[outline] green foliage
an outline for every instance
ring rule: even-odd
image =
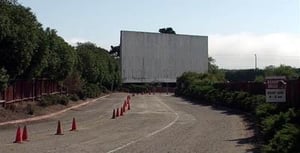
[[[150,88],[151,87],[147,84],[131,84],[125,87],[129,89],[129,92],[140,93],[148,91]]]
[[[224,70],[225,75],[225,79],[231,82],[248,81],[255,81],[257,76],[264,76],[264,72],[263,70],[255,69],[257,70],[251,69],[247,69],[243,70]]]
[[[76,94],[71,94],[68,96],[70,100],[74,101],[78,101],[80,99],[78,95]]]
[[[72,69],[74,66],[76,58],[76,54],[73,48],[60,37],[57,35],[55,30],[50,30],[52,29],[48,28],[46,30],[47,39],[49,42],[49,51],[47,57],[47,65],[43,71],[41,76],[54,80],[61,81],[65,79],[72,71]]]
[[[257,76],[256,76],[254,81],[257,82],[264,82],[265,78],[264,80],[264,76],[260,75],[259,75]]]
[[[116,46],[111,46],[111,51],[110,49],[109,54],[113,56],[115,58],[120,58],[120,45]]]
[[[174,28],[168,27],[167,28],[163,28],[159,29],[160,34],[161,33],[170,34],[176,34],[176,32],[172,29]]]
[[[70,93],[75,94],[91,97],[99,95],[99,91],[107,91],[107,89],[114,89],[119,87],[121,83],[119,60],[113,57],[105,50],[90,43],[78,44],[76,50],[61,38],[54,29],[47,28],[43,29],[41,24],[37,20],[35,15],[29,10],[31,9],[18,4],[16,0],[1,0],[0,11],[0,82],[0,90],[6,87],[8,81],[12,82],[17,79],[22,79],[45,78],[58,81],[66,86]],[[46,98],[45,98],[41,101],[42,105],[48,105],[52,103]],[[114,48],[114,53],[119,54],[120,47],[118,46]],[[66,98],[65,98],[59,103],[67,104]],[[91,90],[95,88],[94,94]]]
[[[31,104],[27,104],[26,106],[26,110],[29,115],[33,115],[35,111],[34,106]]]
[[[81,91],[85,83],[82,79],[81,76],[78,71],[73,71],[72,73],[67,76],[67,77],[63,82],[63,86],[68,89],[67,90],[69,94],[75,94]]]
[[[0,55],[1,53],[0,62],[0,67],[6,69],[10,80],[20,79],[30,79],[38,77],[42,77],[59,81],[63,80],[71,71],[74,66],[75,56],[75,50],[70,46],[60,37],[56,33],[56,31],[49,28],[43,30],[42,26],[36,19],[35,15],[30,10],[30,8],[26,8],[14,1],[2,0],[0,7]]]
[[[83,88],[82,93],[80,93],[84,95],[79,95],[79,96],[84,98],[82,99],[87,98],[94,98],[100,95],[101,91],[99,87],[97,85],[93,84],[86,84]]]
[[[256,108],[255,112],[256,116],[260,119],[267,118],[265,117],[270,116],[274,114],[278,113],[278,107],[277,109],[276,105],[269,103],[263,103],[259,105]]]
[[[84,43],[82,44],[78,44],[77,48],[76,48],[78,55],[79,60],[77,66],[78,71],[81,72],[82,79],[89,83],[97,84],[106,88],[107,89],[115,88],[119,86],[121,82],[119,69],[119,65],[117,61],[109,55],[107,51],[103,49],[98,47],[91,43]]]
[[[41,25],[36,19],[35,15],[31,12],[29,8],[26,8],[12,1],[1,1],[0,10],[0,52],[1,56],[0,57],[0,67],[6,69],[10,79],[15,79],[23,74],[25,70],[29,67],[32,59],[32,56],[38,53],[40,34],[43,30]]]
[[[300,128],[292,124],[285,124],[281,130],[277,131],[273,138],[270,140],[269,144],[264,146],[263,149],[262,153],[299,153],[300,151],[300,147],[298,143],[300,142]]]
[[[262,132],[264,136],[265,140],[268,140],[272,138],[276,132],[277,131],[281,130],[283,126],[291,121],[291,119],[295,117],[296,115],[293,109],[288,110],[290,111],[284,112],[286,113],[281,112],[278,114],[273,115],[269,116],[268,116],[264,119],[263,119],[261,124],[262,128]]]
[[[67,106],[69,103],[69,98],[67,96],[63,95],[62,94],[58,100],[58,102],[59,104]]]
[[[290,66],[285,65],[281,65],[278,67],[273,66],[271,65],[272,66],[267,66],[265,69],[265,76],[285,76],[290,79],[296,78],[300,77],[299,76],[296,71],[296,69]]]
[[[7,87],[8,81],[9,76],[6,74],[6,70],[3,68],[1,68],[0,71],[0,91],[1,91]]]
[[[68,105],[69,101],[68,97],[64,95],[50,95],[46,96],[43,96],[39,102],[39,105],[43,107],[54,105],[58,104],[67,105]]]
[[[217,65],[215,63],[215,59],[214,59],[211,57],[209,57],[208,60],[208,73],[212,74],[220,81],[225,81],[225,75],[224,71],[219,69]]]

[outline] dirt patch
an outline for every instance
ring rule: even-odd
[[[32,117],[44,115],[59,111],[72,106],[88,101],[88,99],[86,100],[82,100],[74,102],[75,101],[70,101],[70,102],[67,106],[59,104],[43,107],[38,105],[38,102],[28,101],[21,102],[7,105],[4,109],[4,107],[0,107],[0,123],[3,122],[21,119],[31,118]]]

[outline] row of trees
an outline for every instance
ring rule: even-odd
[[[277,66],[269,65],[271,66],[268,66],[263,69],[255,69],[235,70],[220,70],[223,71],[225,75],[225,79],[231,81],[255,81],[260,82],[264,81],[264,77],[267,76],[286,76],[288,80],[289,79],[298,79],[300,75],[300,70],[287,65],[283,65]]]
[[[79,44],[75,47],[70,46],[64,39],[57,34],[56,30],[48,28],[44,29],[30,9],[18,4],[16,0],[0,0],[0,68],[0,89],[4,88],[9,84],[14,82],[15,80],[24,79],[45,78],[58,81],[67,85],[70,82],[77,80],[82,88],[90,84],[95,84],[101,89],[110,89],[115,86],[120,84],[119,71],[119,65],[117,61],[109,55],[107,51],[91,43],[85,43]]]

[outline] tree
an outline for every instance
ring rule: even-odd
[[[49,49],[46,56],[47,61],[46,59],[47,66],[43,69],[42,76],[43,77],[59,81],[63,80],[71,73],[75,63],[76,57],[76,53],[73,47],[72,47],[67,43],[62,38],[57,35],[55,30],[48,28],[46,30],[47,40],[49,44]]]
[[[166,28],[163,28],[159,29],[160,34],[161,33],[170,34],[176,34],[176,32],[170,27]]]
[[[7,87],[8,80],[9,76],[6,74],[6,70],[4,68],[0,68],[0,91],[1,91]]]
[[[289,79],[298,78],[299,76],[296,71],[296,69],[290,66],[284,65],[282,64],[278,67],[271,65],[266,67],[265,70],[265,76],[285,76]]]
[[[208,57],[208,73],[211,74],[215,75],[215,76],[218,80],[223,81],[225,80],[225,75],[223,71],[219,69],[217,65],[215,63],[215,59],[211,58],[213,57]]]
[[[120,58],[120,45],[116,46],[111,46],[111,51],[110,49],[109,54],[116,58]]]
[[[218,67],[215,63],[215,59],[211,58],[213,57],[208,57],[208,72],[211,73],[215,73],[218,69]]]
[[[31,12],[29,8],[26,8],[20,5],[15,1],[1,0],[0,11],[0,57],[0,67],[6,69],[7,73],[12,80],[16,79],[21,76],[24,72],[30,65],[32,58],[38,51],[39,41],[40,37],[39,33],[43,30],[41,25],[36,19],[35,15]]]
[[[88,83],[92,84],[96,84],[100,87],[102,88],[103,87],[107,89],[111,89],[112,86],[117,86],[120,84],[119,67],[116,59],[112,58],[109,53],[105,49],[98,47],[94,44],[87,42],[89,43],[80,43],[76,48],[78,55],[79,60],[78,63],[77,68],[79,72],[80,72],[83,79]]]

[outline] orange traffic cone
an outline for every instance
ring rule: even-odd
[[[127,100],[130,100],[131,98],[129,94],[127,97]]]
[[[112,119],[115,119],[116,115],[115,114],[115,109],[113,109],[113,112]]]
[[[28,141],[28,136],[26,124],[23,129],[22,140],[24,141]]]
[[[116,115],[116,117],[119,117],[119,108],[117,108]]]
[[[130,102],[128,100],[128,110],[130,110]]]
[[[20,126],[19,125],[16,133],[16,138],[14,142],[15,143],[22,143],[22,134]]]
[[[60,121],[61,120],[58,120],[57,131],[55,135],[63,135],[62,127]]]
[[[123,104],[123,107],[125,113],[126,111],[127,103],[126,99]]]
[[[76,131],[77,129],[76,121],[74,117],[73,119],[72,123],[72,127],[70,131]]]
[[[121,106],[120,111],[120,116],[123,116],[123,108]]]

